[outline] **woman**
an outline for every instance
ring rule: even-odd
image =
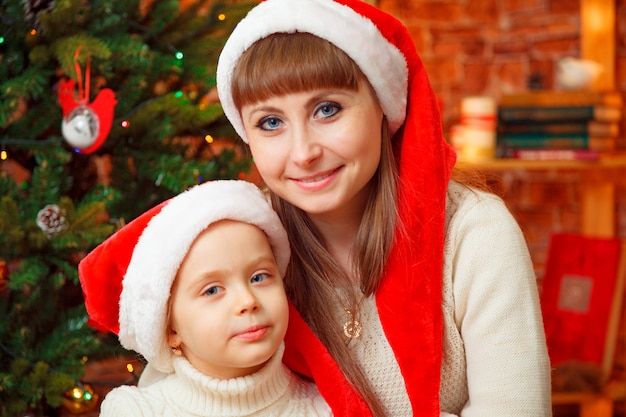
[[[436,99],[407,29],[397,20],[360,0],[268,0],[255,7],[238,25],[224,47],[217,67],[218,90],[224,111],[242,139],[248,143],[258,169],[271,194],[272,202],[287,229],[293,253],[285,282],[293,305],[284,360],[291,369],[314,380],[336,415],[397,415],[436,416],[439,410],[463,416],[550,416],[549,366],[532,264],[521,231],[499,198],[451,180],[455,156],[442,137]]]

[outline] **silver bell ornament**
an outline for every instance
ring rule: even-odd
[[[99,134],[100,125],[98,116],[92,109],[84,105],[80,105],[67,114],[63,119],[62,124],[62,134],[65,140],[74,148],[83,149],[87,148],[94,144]]]

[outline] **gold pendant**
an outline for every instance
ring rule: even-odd
[[[360,322],[356,320],[352,312],[346,309],[349,316],[349,320],[345,323],[343,327],[345,336],[351,339],[358,338],[361,336],[363,328]]]

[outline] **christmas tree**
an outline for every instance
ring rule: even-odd
[[[146,209],[198,183],[219,178],[246,178],[250,167],[224,117],[215,92],[215,69],[220,49],[235,23],[254,5],[249,2],[204,0],[92,0],[28,0],[0,0],[0,219],[0,416],[53,415],[69,400],[68,393],[80,387],[86,361],[108,355],[117,339],[97,333],[88,324],[77,273],[77,265],[84,254]],[[85,389],[83,401],[88,401],[89,391]]]

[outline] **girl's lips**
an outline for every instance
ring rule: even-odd
[[[337,174],[341,169],[341,167],[312,176],[296,178],[292,178],[293,182],[299,187],[305,190],[310,191],[314,191],[322,189],[329,185],[336,178]]]
[[[266,326],[255,326],[235,335],[235,338],[247,341],[256,341],[262,339],[267,333],[270,327]]]

